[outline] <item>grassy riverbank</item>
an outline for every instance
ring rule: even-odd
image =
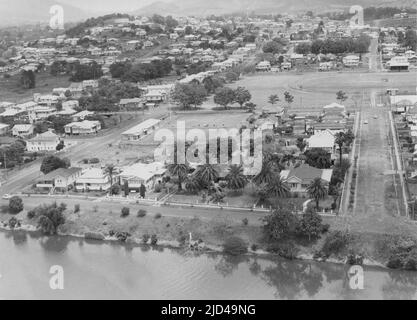
[[[194,241],[200,240],[209,248],[220,250],[228,238],[238,237],[244,240],[250,252],[255,253],[262,253],[269,252],[288,258],[327,260],[334,262],[345,262],[350,254],[364,256],[363,264],[385,266],[389,261],[401,259],[406,260],[409,252],[417,251],[417,241],[410,235],[393,235],[351,231],[345,234],[346,226],[341,223],[340,218],[327,218],[324,222],[330,224],[330,231],[322,235],[320,239],[311,241],[294,237],[278,242],[271,242],[265,238],[262,221],[263,215],[251,212],[244,214],[222,211],[218,212],[209,210],[201,211],[189,209],[162,207],[149,207],[132,204],[126,205],[129,210],[129,214],[123,217],[120,209],[124,206],[119,203],[84,201],[66,199],[61,201],[68,205],[64,213],[65,223],[59,227],[59,233],[83,236],[89,233],[97,234],[107,239],[116,234],[122,233],[129,234],[128,241],[141,243],[144,235],[155,236],[159,244],[171,244],[175,246],[188,245],[190,232]],[[0,216],[0,221],[7,222],[11,217],[15,217],[24,225],[36,227],[37,219],[28,219],[27,212],[39,205],[39,199],[24,199],[25,205],[25,210],[16,215],[10,215],[3,206],[3,212]],[[391,263],[392,267],[401,268],[399,264]]]

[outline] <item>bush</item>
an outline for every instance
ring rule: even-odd
[[[160,213],[158,213],[155,215],[155,219],[159,219],[163,217],[162,216]]]
[[[142,242],[145,244],[147,244],[150,239],[150,238],[149,234],[144,234],[142,237]]]
[[[10,218],[8,222],[8,226],[12,229],[14,229],[16,227],[20,226],[20,224],[18,220],[16,219],[18,218],[13,217],[11,218]]]
[[[146,216],[147,212],[146,210],[140,209],[137,214],[137,217],[142,218]]]
[[[340,231],[334,231],[330,233],[329,234],[325,240],[323,246],[321,250],[324,255],[328,257],[332,254],[339,254],[346,248],[349,243],[350,239],[350,235],[346,232]]]
[[[74,213],[76,213],[80,212],[80,204],[75,204],[74,207]]]
[[[242,221],[242,222],[244,226],[248,226],[249,222],[247,218],[244,218]]]
[[[244,240],[238,237],[234,236],[227,239],[223,245],[223,251],[228,254],[233,255],[239,255],[247,253],[248,250],[247,245]]]
[[[157,240],[157,235],[155,234],[154,233],[151,237],[151,245],[157,245],[158,239]]]
[[[276,242],[269,245],[268,246],[266,250],[272,253],[277,254],[281,257],[292,260],[296,258],[297,256],[298,251],[294,244],[295,243],[289,242],[282,243]]]
[[[252,244],[251,246],[251,250],[253,251],[257,251],[258,247],[256,244]]]
[[[9,201],[9,209],[10,213],[15,214],[16,214],[22,211],[24,207],[23,204],[23,202],[21,198],[17,196],[13,196]]]
[[[35,210],[31,210],[27,212],[27,217],[28,219],[32,219],[36,217],[36,212]]]
[[[129,216],[130,212],[130,209],[127,207],[123,207],[121,210],[121,217],[124,218],[128,216]]]

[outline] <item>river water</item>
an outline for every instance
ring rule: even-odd
[[[397,299],[417,299],[417,273],[398,271],[389,271],[377,268],[364,268],[364,290],[350,290],[346,266],[328,263],[289,261],[277,258],[259,258],[247,257],[233,258],[219,254],[205,254],[197,255],[190,252],[168,249],[153,249],[141,247],[134,248],[114,243],[99,243],[68,237],[55,237],[47,238],[15,231],[15,232],[0,232],[0,299]],[[64,290],[52,290],[49,284],[51,276],[50,269],[54,265],[62,266],[64,271]]]

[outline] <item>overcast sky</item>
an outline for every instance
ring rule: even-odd
[[[65,3],[81,8],[85,10],[93,11],[114,12],[124,12],[133,11],[149,4],[153,2],[168,2],[171,0],[59,0],[60,2]]]

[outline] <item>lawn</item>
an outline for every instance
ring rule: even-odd
[[[69,76],[62,76],[52,77],[49,73],[46,72],[36,73],[36,87],[33,89],[24,89],[19,86],[19,80],[20,74],[14,75],[7,79],[0,75],[0,101],[5,101],[19,103],[25,102],[29,100],[33,99],[33,93],[39,93],[43,94],[52,93],[52,88],[67,87],[70,85]]]

